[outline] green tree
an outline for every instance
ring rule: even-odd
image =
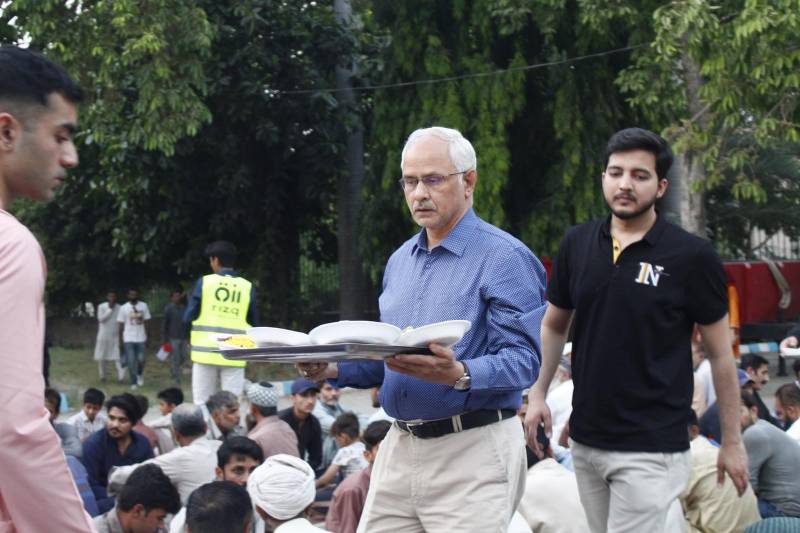
[[[800,7],[796,0],[734,0],[712,3],[701,0],[680,0],[662,3],[647,23],[652,25],[654,37],[651,45],[636,52],[635,61],[618,79],[631,104],[670,139],[679,155],[679,170],[689,185],[683,192],[681,215],[683,225],[697,234],[706,233],[705,192],[722,183],[727,183],[734,198],[764,203],[769,193],[762,175],[747,171],[762,150],[780,141],[797,142],[800,137],[797,101],[800,84]],[[741,143],[730,141],[744,134],[755,142]],[[617,2],[599,2],[601,8]]]

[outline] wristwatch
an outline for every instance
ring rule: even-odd
[[[469,390],[471,386],[471,377],[469,373],[469,370],[466,364],[462,363],[464,370],[464,374],[454,383],[453,387],[455,390],[464,392]]]

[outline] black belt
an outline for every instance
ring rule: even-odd
[[[500,410],[480,410],[466,413],[443,419],[423,422],[406,422],[399,420],[394,421],[398,428],[420,438],[435,438],[466,430],[484,426],[510,418],[516,415],[516,411],[508,409]]]

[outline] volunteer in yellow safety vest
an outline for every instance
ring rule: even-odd
[[[221,333],[241,334],[249,327],[258,323],[255,301],[255,291],[251,282],[240,276],[234,269],[237,256],[236,246],[226,241],[219,241],[209,244],[205,251],[213,273],[205,276],[198,280],[189,300],[184,316],[184,321],[191,324],[192,391],[194,404],[204,404],[210,395],[220,390],[227,390],[239,396],[243,392],[245,362],[229,361],[216,351],[217,345],[216,336]]]

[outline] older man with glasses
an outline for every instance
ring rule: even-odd
[[[521,392],[535,381],[539,368],[539,331],[544,309],[545,272],[540,262],[521,241],[478,218],[471,207],[478,177],[476,155],[471,143],[456,130],[434,127],[413,131],[402,152],[400,184],[412,217],[424,229],[403,244],[388,260],[379,301],[381,320],[402,328],[455,319],[471,320],[471,328],[453,348],[430,343],[431,355],[398,355],[381,362],[343,362],[338,365],[304,364],[299,367],[313,379],[335,379],[339,385],[365,388],[381,385],[381,404],[396,421],[383,442],[372,472],[372,482],[358,530],[373,533],[396,531],[505,531],[524,490],[526,462],[523,431],[519,419],[514,416],[521,403]]]

